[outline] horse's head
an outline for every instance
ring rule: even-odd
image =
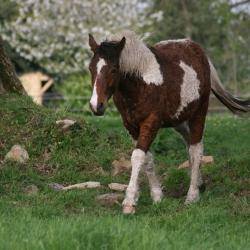
[[[102,42],[99,46],[92,35],[89,35],[89,45],[91,49],[94,54],[90,62],[89,69],[91,73],[92,83],[93,90],[92,95],[90,102],[90,107],[94,114],[99,116],[104,114],[106,104],[110,98],[113,94],[118,84],[120,78],[119,69],[119,60],[120,54],[125,44],[125,38],[118,42]]]

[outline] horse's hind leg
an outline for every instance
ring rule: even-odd
[[[190,204],[195,202],[199,200],[199,188],[201,179],[200,170],[200,166],[203,154],[203,144],[202,140],[205,121],[206,113],[206,106],[207,105],[203,104],[204,105],[199,111],[194,118],[189,121],[190,134],[190,138],[189,155],[191,167],[191,178],[190,185],[186,199],[185,204]]]
[[[200,178],[200,172],[199,168],[200,166],[203,153],[203,144],[201,140],[200,142],[190,145],[189,150],[189,154],[191,166],[191,178],[190,185],[185,203],[185,204],[189,204],[195,202],[199,200],[199,189],[201,176]]]
[[[185,142],[189,156],[190,140],[190,131],[189,124],[187,122],[183,122],[183,123],[174,128],[183,138]],[[201,175],[200,170],[199,168],[198,174],[199,176],[198,181],[198,185],[200,189],[204,191],[202,176]],[[189,163],[191,167],[190,157],[189,158]],[[191,175],[190,171],[189,172]]]
[[[151,197],[155,203],[158,202],[160,202],[163,196],[163,195],[160,183],[156,175],[155,171],[155,167],[153,155],[148,151],[146,155],[146,161],[145,159],[144,169],[149,181],[150,191]]]

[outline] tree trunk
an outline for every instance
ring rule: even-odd
[[[15,71],[14,67],[11,62],[9,58],[4,49],[3,45],[3,41],[0,35],[0,94],[6,92],[15,92],[24,94],[26,92],[25,91]]]

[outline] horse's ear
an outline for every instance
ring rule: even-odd
[[[89,36],[89,45],[92,51],[95,52],[97,49],[99,45],[97,43],[94,38],[90,33]]]
[[[126,42],[126,38],[124,36],[118,44],[119,53],[120,52],[121,52],[124,47]]]

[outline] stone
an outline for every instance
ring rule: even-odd
[[[26,194],[31,196],[32,195],[36,195],[37,194],[39,190],[37,186],[33,184],[29,185],[24,188],[24,191]]]
[[[112,190],[117,191],[121,191],[122,192],[126,190],[128,185],[124,184],[116,183],[111,183],[107,185],[109,186],[108,187]]]
[[[120,205],[122,200],[123,200],[124,196],[123,194],[119,193],[108,193],[100,195],[99,194],[96,198],[96,201],[100,204],[104,206],[108,206],[108,207],[112,206],[116,204]]]
[[[72,185],[67,186],[62,188],[62,190],[78,189],[86,189],[97,188],[101,187],[100,182],[88,181],[89,182],[80,183]]]
[[[22,146],[18,145],[14,145],[8,153],[6,154],[5,159],[6,160],[15,161],[20,163],[24,163],[28,161],[29,160],[29,156],[28,153]]]
[[[63,119],[65,120],[57,120],[56,123],[63,131],[66,131],[67,130],[76,123],[76,121],[68,119]]]
[[[115,176],[120,174],[124,172],[128,172],[130,171],[132,167],[131,162],[130,160],[125,159],[125,157],[122,157],[118,160],[114,160],[112,163],[112,169],[113,167],[112,175]]]
[[[202,163],[200,164],[205,165],[212,164],[214,163],[214,159],[213,156],[203,156],[202,159]],[[185,168],[189,168],[190,167],[189,165],[189,161],[187,161],[183,162],[182,164],[180,164],[178,168],[181,169]]]

